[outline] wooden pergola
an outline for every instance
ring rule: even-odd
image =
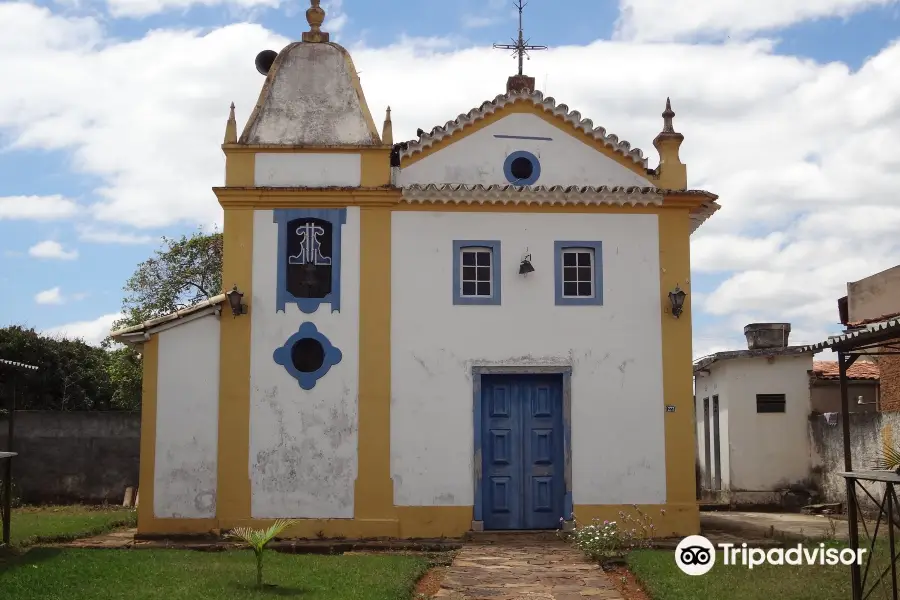
[[[6,451],[0,451],[0,463],[4,468],[2,478],[3,485],[2,494],[2,502],[0,502],[0,517],[2,517],[2,544],[10,545],[11,529],[12,477],[13,458],[18,455],[14,450],[17,374],[23,371],[37,371],[38,367],[15,361],[0,359],[0,371],[12,373],[7,401],[7,419],[8,431]]]
[[[895,545],[895,528],[900,529],[900,504],[896,489],[900,484],[900,474],[891,471],[853,470],[851,447],[848,380],[847,371],[856,360],[863,356],[900,355],[900,317],[861,326],[804,349],[816,352],[832,349],[838,356],[844,464],[845,471],[839,474],[845,479],[847,492],[847,511],[850,549],[859,550],[859,526],[861,522],[869,541],[865,568],[855,563],[851,566],[851,588],[853,600],[864,600],[870,597],[876,589],[881,588],[885,596],[898,600],[897,573],[897,551]],[[873,550],[882,524],[887,528],[890,563],[883,568],[875,563]],[[872,533],[868,528],[867,522],[859,507],[860,492],[868,497],[880,510]],[[881,498],[877,498],[866,488],[865,483],[879,483],[884,485],[884,492]],[[890,576],[889,585],[884,581]]]

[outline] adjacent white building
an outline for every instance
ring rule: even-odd
[[[702,498],[733,504],[780,504],[785,491],[792,485],[806,483],[811,469],[808,422],[810,410],[810,373],[813,369],[813,354],[799,347],[787,345],[791,325],[784,323],[749,324],[745,329],[748,349],[716,353],[695,362],[695,413],[699,484]]]

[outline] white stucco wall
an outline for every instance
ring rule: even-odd
[[[541,165],[541,177],[532,185],[593,186],[630,186],[653,187],[651,182],[575,138],[568,133],[533,114],[513,113],[474,133],[451,143],[441,150],[400,170],[398,185],[439,183],[492,184],[510,184],[504,173],[504,161],[510,153],[522,150],[530,152],[539,158]],[[498,136],[523,136],[552,139],[510,139]]]
[[[724,397],[727,408],[727,426],[729,489],[733,492],[768,492],[803,480],[810,476],[811,460],[808,427],[810,400],[807,370],[812,369],[812,355],[775,357],[771,362],[765,357],[755,357],[732,359],[716,365],[720,384],[720,407]],[[786,394],[786,413],[756,413],[756,394]]]
[[[271,210],[257,210],[254,217],[253,282],[253,307],[251,311],[251,357],[250,472],[252,493],[251,508],[253,518],[352,518],[354,511],[354,484],[357,472],[357,432],[359,288],[360,224],[358,207],[347,208],[347,220],[341,234],[341,311],[333,313],[330,304],[322,304],[314,314],[306,315],[293,304],[286,305],[286,312],[276,312],[277,240],[278,229]],[[310,321],[342,352],[343,358],[309,391],[302,390],[295,378],[273,360],[273,352],[287,341],[305,321]]]
[[[728,435],[729,425],[728,398],[726,392],[726,381],[724,375],[724,363],[715,363],[708,370],[709,374],[700,374],[695,381],[696,391],[696,403],[695,420],[697,447],[697,455],[703,477],[701,481],[701,487],[706,488],[706,472],[710,473],[710,484],[715,487],[715,464],[716,456],[720,455],[721,489],[728,489],[730,482],[730,466],[729,439]],[[705,456],[706,432],[709,423],[706,419],[704,408],[704,399],[709,398],[710,420],[714,419],[713,402],[713,395],[719,395],[719,444],[716,444],[714,426],[710,427],[709,435],[710,451],[710,464],[707,466]]]
[[[261,187],[332,187],[341,186],[352,187],[359,186],[361,181],[361,155],[357,153],[334,154],[318,153],[257,153],[255,159],[255,185]]]
[[[219,318],[208,315],[163,331],[158,334],[157,406],[153,505],[156,518],[213,518],[216,513],[218,433],[220,330]]]
[[[573,500],[578,504],[661,503],[666,499],[659,270],[658,223],[656,215],[414,212],[394,212],[392,224],[392,371],[391,454],[396,504],[405,506],[472,505],[474,500],[473,467],[473,393],[471,371],[473,365],[571,365]],[[600,240],[603,244],[603,306],[555,306],[553,257],[555,240]],[[453,306],[453,240],[501,240],[502,306]],[[537,271],[525,277],[518,275],[518,266],[527,250]]]

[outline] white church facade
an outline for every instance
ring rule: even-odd
[[[240,136],[233,109],[225,135],[226,186],[214,188],[224,213],[224,294],[192,308],[114,333],[116,339],[142,348],[144,374],[139,533],[202,533],[284,517],[301,519],[289,534],[301,537],[455,537],[471,530],[553,529],[567,519],[615,518],[620,509],[636,504],[652,514],[661,535],[699,532],[695,494],[690,291],[690,234],[718,208],[714,194],[689,189],[669,105],[655,144],[661,160],[653,169],[640,151],[534,89],[533,78],[512,76],[505,93],[413,141],[394,144],[390,111],[380,132],[372,118],[349,53],[320,30],[325,15],[316,1],[307,13],[312,30],[265,61],[264,89]]]

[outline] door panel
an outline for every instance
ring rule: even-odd
[[[482,377],[483,432],[482,447],[484,499],[483,516],[485,529],[555,529],[562,516],[565,492],[564,473],[562,394],[562,376],[513,375],[491,375]]]

